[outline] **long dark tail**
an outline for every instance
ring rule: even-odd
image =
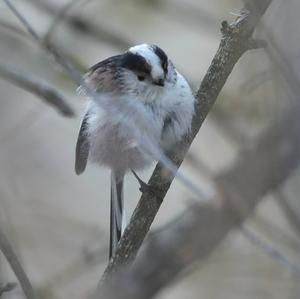
[[[117,175],[113,170],[111,173],[111,209],[110,214],[111,212],[110,219],[110,240],[109,259],[115,251],[122,234],[125,224],[124,202],[123,193],[123,187],[124,175]]]

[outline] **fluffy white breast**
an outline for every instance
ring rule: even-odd
[[[163,118],[164,123],[162,128],[160,145],[165,150],[170,149],[173,145],[181,140],[184,135],[190,133],[192,119],[194,114],[194,106],[195,98],[189,85],[185,79],[180,73],[176,71],[176,82],[166,82],[162,95],[154,103],[155,114]]]

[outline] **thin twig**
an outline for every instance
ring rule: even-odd
[[[44,39],[45,43],[49,43],[56,29],[61,23],[66,16],[70,11],[71,10],[81,2],[84,1],[89,1],[87,0],[69,0],[56,15],[49,28],[44,36]]]
[[[11,82],[12,83],[36,95],[43,100],[48,104],[54,107],[58,112],[67,117],[72,117],[75,115],[74,111],[71,107],[67,102],[63,95],[52,86],[45,82],[39,79],[33,77],[20,71],[4,65],[0,64],[0,77]]]
[[[239,59],[247,50],[253,32],[256,25],[270,4],[272,0],[260,1],[259,10],[256,10],[239,18],[234,24],[228,25],[226,21],[222,23],[222,30],[223,36],[218,50],[206,74],[196,95],[197,102],[195,107],[196,113],[193,120],[192,133],[187,139],[183,141],[180,147],[176,148],[174,152],[169,155],[172,162],[179,168],[187,151],[218,96],[234,66]],[[144,192],[120,241],[117,249],[102,277],[100,284],[104,282],[110,275],[120,267],[134,259],[148,231],[175,176],[165,173],[169,173],[162,164],[158,163],[148,183],[154,189],[159,191],[155,194]]]
[[[91,21],[80,16],[70,16],[66,15],[66,17],[62,21],[66,22],[71,28],[75,30],[79,33],[83,34],[86,36],[90,36],[102,42],[106,42],[115,47],[119,49],[125,49],[129,48],[132,44],[132,42],[128,40],[119,34],[116,33],[111,30],[96,25]],[[33,0],[26,0],[32,3],[37,7],[43,10],[49,14],[56,15],[60,13],[60,7],[49,1]]]
[[[292,234],[288,232],[279,224],[273,222],[273,221],[262,215],[261,215],[256,214],[251,217],[251,225],[269,238],[275,242],[273,243],[281,244],[288,248],[293,250],[296,254],[300,255],[300,240]]]
[[[292,262],[287,258],[286,259],[285,255],[272,245],[271,245],[266,241],[264,240],[252,230],[246,227],[247,226],[241,226],[241,231],[245,238],[261,249],[269,255],[274,259],[286,267],[290,270],[292,270],[296,275],[300,277],[300,266],[297,265]]]
[[[0,297],[1,297],[3,293],[8,292],[9,292],[14,289],[17,285],[16,283],[12,283],[11,282],[4,284],[0,284]]]
[[[10,24],[10,23],[3,20],[0,20],[0,24],[1,30],[3,27],[3,29],[14,32],[14,33],[19,35],[20,36],[24,37],[28,38],[26,37],[28,36],[24,35],[24,31],[19,28],[13,24]]]
[[[81,83],[81,76],[80,72],[76,70],[72,64],[61,56],[61,55],[52,44],[51,46],[49,43],[45,44],[34,29],[17,9],[11,2],[10,0],[3,0],[12,12],[22,24],[26,29],[34,40],[51,55],[55,59],[58,64],[62,66],[64,70],[68,73],[71,79],[79,86]]]
[[[31,283],[28,277],[20,263],[12,247],[6,237],[3,233],[4,232],[0,231],[0,249],[8,262],[10,265],[13,271],[18,279],[21,286],[27,299],[38,299],[38,298],[34,291]]]
[[[9,31],[30,42],[36,42],[32,37],[31,35],[25,34],[24,30],[21,29],[14,25],[4,21],[0,20],[0,29],[8,30]],[[80,58],[79,60],[77,56],[65,50],[61,51],[64,57],[65,57],[82,72],[85,72],[88,68],[84,63],[83,64]],[[52,47],[56,48],[55,43],[51,42]],[[49,40],[48,43],[50,43]]]

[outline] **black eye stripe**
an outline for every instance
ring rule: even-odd
[[[154,52],[159,58],[161,62],[161,64],[166,74],[167,71],[168,65],[168,58],[166,54],[162,49],[155,45],[152,45],[152,48]]]
[[[98,63],[90,68],[90,71],[93,72],[100,68],[107,69],[114,68],[116,69],[120,67],[129,69],[138,74],[151,75],[151,65],[148,64],[145,58],[138,54],[135,54],[131,52],[127,52],[123,54],[110,57]],[[166,75],[168,71],[168,58],[166,54],[162,49],[155,45],[151,45],[152,51],[159,57],[163,70]]]
[[[147,62],[144,57],[140,56],[140,55],[129,52],[128,52],[124,54],[121,61],[121,67],[126,68],[138,73],[150,74],[151,70],[151,68],[149,64]]]

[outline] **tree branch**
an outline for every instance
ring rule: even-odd
[[[13,283],[9,282],[11,283],[1,284],[0,282],[0,297],[1,297],[3,293],[8,292],[9,292],[14,289],[17,285],[16,283]]]
[[[47,83],[32,77],[29,75],[22,72],[0,64],[0,77],[36,95],[43,100],[48,104],[54,107],[57,111],[63,115],[68,117],[72,117],[75,115],[74,111],[71,107],[66,101],[63,95],[58,92],[55,88],[51,86]]]
[[[62,21],[66,22],[71,28],[75,30],[79,33],[83,34],[86,36],[88,35],[102,42],[106,42],[116,47],[116,48],[127,49],[132,45],[130,41],[119,35],[105,28],[96,25],[92,22],[80,16],[70,16],[66,15]],[[58,15],[60,12],[60,7],[56,5],[49,1],[39,0],[27,0],[32,3],[49,14]]]
[[[6,237],[3,233],[4,232],[0,231],[0,249],[10,265],[12,269],[19,281],[22,288],[27,299],[38,299],[38,298],[35,293],[28,277],[22,267],[12,247]]]
[[[266,133],[262,135],[257,144],[243,151],[234,167],[219,175],[215,179],[220,191],[220,196],[204,204],[194,204],[163,229],[150,235],[133,264],[125,266],[116,273],[99,289],[98,298],[123,299],[145,299],[152,298],[160,290],[175,279],[182,271],[196,262],[205,258],[214,250],[233,228],[238,227],[253,211],[264,195],[280,186],[298,166],[300,161],[300,130],[299,109],[295,109],[275,125],[272,125]],[[278,256],[278,252],[273,250],[272,254],[276,255],[283,262],[287,261]],[[299,274],[299,268],[293,265],[292,270]],[[253,235],[248,235],[249,239],[253,239]]]
[[[44,36],[44,41],[45,43],[49,43],[50,40],[59,24],[65,19],[67,15],[70,11],[71,10],[83,0],[69,0],[57,13],[54,18],[47,31]]]
[[[300,221],[299,217],[293,207],[290,205],[285,197],[284,192],[283,190],[278,190],[275,194],[277,201],[281,208],[285,214],[287,219],[294,230],[298,237],[300,237]]]
[[[196,95],[196,103],[195,107],[196,111],[192,125],[192,134],[185,139],[169,156],[172,162],[179,168],[187,151],[218,96],[234,66],[242,55],[248,50],[252,43],[252,34],[258,22],[272,1],[273,0],[255,0],[254,3],[260,3],[250,8],[247,4],[243,9],[240,16],[234,23],[229,25],[226,21],[222,23],[222,32],[223,36],[220,43],[219,48],[206,74]],[[165,168],[161,163],[158,163],[149,181],[152,190],[157,190],[156,194],[145,192],[142,196],[120,241],[117,250],[108,265],[100,282],[100,285],[114,272],[121,266],[128,263],[134,259],[148,231],[174,178]]]

